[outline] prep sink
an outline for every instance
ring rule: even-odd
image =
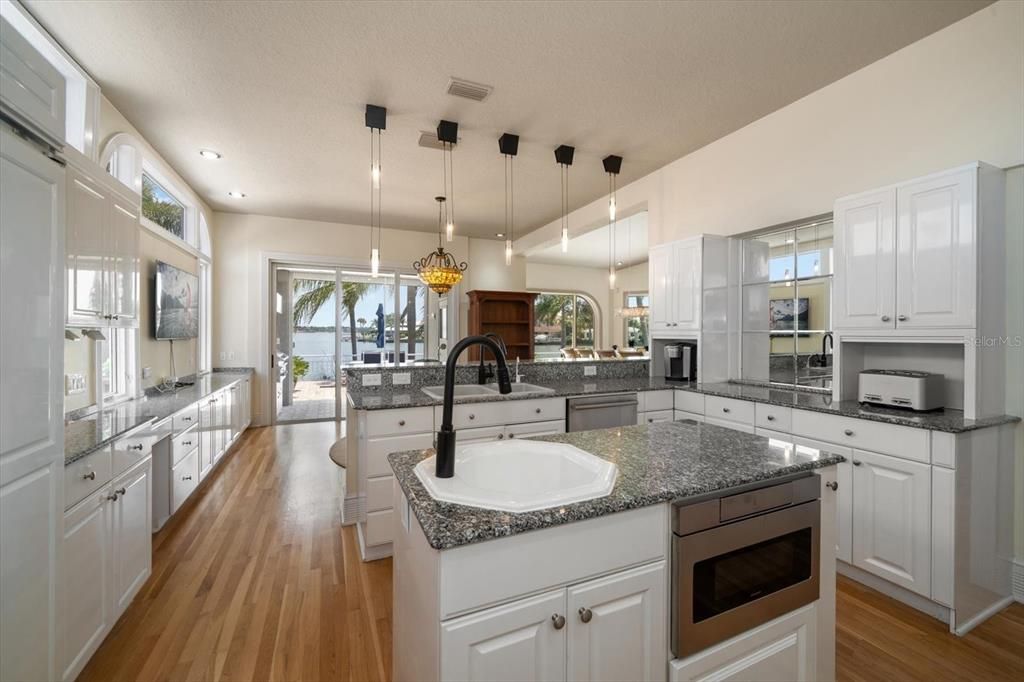
[[[456,384],[454,388],[454,398],[489,397],[500,394],[496,384],[479,385],[475,384]],[[511,383],[512,394],[538,394],[553,393],[555,389],[526,383]],[[422,388],[423,392],[434,399],[443,400],[444,396],[444,386],[430,386]]]
[[[435,456],[422,461],[415,467],[415,474],[435,500],[488,509],[520,513],[564,505],[605,496],[612,492],[617,474],[616,465],[568,444],[521,440],[479,443],[456,447],[455,472],[453,478],[441,479],[435,476]]]

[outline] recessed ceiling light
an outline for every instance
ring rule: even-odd
[[[199,152],[200,156],[205,159],[212,160],[222,159],[222,154],[213,150],[207,149],[201,149]]]
[[[505,236],[503,232],[497,232],[499,233],[495,233],[495,236],[499,238],[503,238]]]
[[[228,194],[229,197],[237,199],[245,198],[246,194],[243,193],[238,191],[229,191]]]

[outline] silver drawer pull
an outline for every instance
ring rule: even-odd
[[[535,413],[538,414],[540,414],[542,411],[542,409],[538,407],[538,408],[535,409]]]
[[[564,627],[566,622],[564,616],[556,613],[551,616],[553,626],[556,630],[560,630]]]
[[[767,415],[767,420],[770,421],[774,421],[775,419],[776,418],[772,415]]]
[[[843,431],[846,436],[853,436],[854,434],[853,430],[849,429],[847,429]]]
[[[124,496],[126,493],[126,488],[122,487],[114,491],[116,496],[117,495]]]
[[[593,614],[590,609],[585,607],[581,607],[578,612],[580,619],[584,624],[589,623],[592,619]]]
[[[88,472],[88,473],[83,475],[83,480],[95,480],[97,474],[93,471]]]
[[[129,451],[130,450],[135,450],[142,451],[144,448],[143,444],[138,444],[136,445],[132,445],[128,446]]]
[[[890,321],[890,319],[891,319],[889,315],[882,315],[881,317],[881,321],[886,322]]]
[[[638,404],[636,400],[631,401],[612,402],[595,404],[572,405],[570,409],[577,410],[584,410],[601,409],[611,407],[630,406],[634,406]]]
[[[498,440],[503,440],[504,438],[504,434],[498,434]]]
[[[191,445],[194,443],[191,441],[184,441],[183,440],[182,445]]]
[[[908,318],[908,316],[902,314],[897,316],[898,321],[906,321]]]
[[[825,486],[835,492],[838,488],[838,482],[827,482],[826,481]]]
[[[469,420],[474,420],[475,418],[475,414],[469,414],[468,416]]]
[[[107,496],[106,500],[113,501],[117,501],[118,497],[118,496],[115,492],[115,494]]]
[[[515,438],[515,434],[513,433],[509,433],[508,437],[511,439]]]
[[[406,421],[405,420],[401,420],[398,422],[399,426],[404,426],[406,425]]]
[[[852,460],[852,464],[855,466],[861,466],[862,462],[859,460]]]
[[[723,413],[729,413],[731,412],[730,408],[724,407],[722,409]]]
[[[192,421],[193,418],[191,416],[187,416],[182,418],[185,421]]]
[[[183,476],[182,479],[184,481],[188,481],[192,480],[192,476],[190,475],[186,476]]]

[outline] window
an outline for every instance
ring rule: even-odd
[[[743,238],[741,375],[743,379],[826,389],[831,387],[832,374],[831,349],[825,346],[831,339],[831,303],[833,260],[833,228],[831,217],[797,224]]]
[[[648,292],[626,292],[624,296],[624,329],[623,342],[625,347],[642,349],[649,347],[649,314],[645,311],[649,306],[649,297]],[[637,313],[644,308],[643,314]]]
[[[135,331],[130,329],[111,328],[103,331],[107,340],[99,342],[100,364],[100,379],[103,403],[108,404],[134,397],[134,380],[135,352],[134,347]]]
[[[596,305],[589,298],[579,294],[569,293],[539,293],[535,301],[534,340],[536,359],[561,357],[561,349],[565,347],[586,348],[594,348],[598,342],[597,335],[598,323]]]
[[[148,174],[144,172],[142,176],[142,215],[180,239],[186,240],[185,228],[186,206]]]

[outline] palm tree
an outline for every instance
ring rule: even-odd
[[[298,326],[304,321],[308,323],[323,305],[327,303],[335,293],[336,288],[335,282],[326,280],[296,279],[293,285],[294,293],[298,294],[293,303],[293,323]],[[341,301],[349,319],[352,355],[354,359],[358,352],[357,346],[355,306],[370,288],[370,284],[354,282],[343,282]]]
[[[557,294],[540,294],[535,301],[535,318],[538,323],[550,326],[559,325],[561,329],[561,342],[564,347],[572,345],[571,333],[572,313],[572,302],[573,296]]]

